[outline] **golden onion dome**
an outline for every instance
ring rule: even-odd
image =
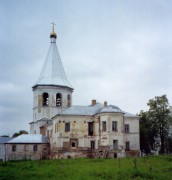
[[[57,36],[56,33],[53,31],[52,31],[50,35],[50,38],[55,38],[56,40]]]

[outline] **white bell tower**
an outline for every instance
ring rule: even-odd
[[[57,36],[54,30],[54,23],[51,24],[53,24],[52,31],[50,35],[51,44],[47,55],[40,75],[38,80],[34,86],[32,87],[33,91],[33,122],[35,122],[43,117],[46,117],[51,118],[66,108],[71,106],[72,104],[72,95],[73,89],[69,82],[68,82],[58,50],[58,49],[56,45],[56,40]]]

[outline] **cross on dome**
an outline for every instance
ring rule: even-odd
[[[56,40],[57,36],[56,33],[54,31],[54,27],[56,24],[54,22],[50,24],[52,24],[52,31],[50,35],[50,38],[55,38]]]
[[[54,27],[56,24],[54,22],[50,24],[52,24],[52,30],[54,33]]]

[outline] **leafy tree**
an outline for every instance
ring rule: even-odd
[[[149,106],[149,110],[147,112],[141,111],[139,115],[140,117],[140,134],[141,146],[141,150],[143,150],[148,153],[153,149],[154,151],[155,138],[159,137],[160,139],[160,153],[164,154],[165,153],[165,149],[167,149],[167,144],[169,129],[169,122],[171,110],[171,108],[168,102],[166,95],[161,95],[163,96],[157,96],[153,99],[150,99],[147,104]]]
[[[156,133],[152,126],[152,125],[148,118],[148,112],[140,111],[140,115],[139,113],[140,119],[140,145],[141,151],[147,154],[151,153],[151,150],[154,149],[154,145],[155,141],[154,137],[156,136]]]
[[[28,132],[24,130],[20,130],[19,132],[14,133],[12,137],[16,137],[22,134],[28,134]]]
[[[3,135],[0,137],[9,137],[9,135]]]

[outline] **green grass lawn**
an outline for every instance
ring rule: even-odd
[[[172,180],[172,156],[154,156],[148,157],[134,159],[134,158],[110,159],[72,159],[52,160],[30,161],[0,162],[0,180],[11,179],[11,180],[18,179],[36,179],[40,180],[44,179],[77,180],[87,180],[110,179],[119,179],[123,180],[134,179],[155,179],[168,180]]]

